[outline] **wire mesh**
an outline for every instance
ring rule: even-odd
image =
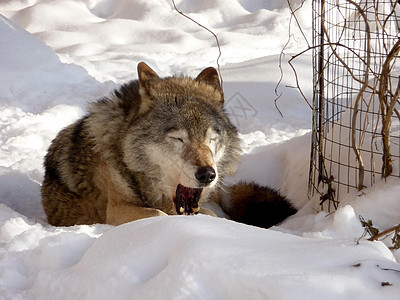
[[[375,1],[369,0],[358,1],[352,0],[313,0],[313,74],[314,82],[313,105],[313,130],[309,182],[309,192],[312,197],[319,195],[321,208],[329,210],[336,208],[341,195],[370,186],[383,177],[400,177],[400,118],[399,85],[400,65],[399,61],[400,43],[400,4],[398,0]]]

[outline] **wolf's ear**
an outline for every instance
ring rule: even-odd
[[[144,113],[149,110],[151,106],[150,91],[151,81],[160,79],[160,78],[155,71],[150,68],[146,63],[142,62],[140,62],[137,67],[139,79],[139,92],[141,97],[141,101],[139,113],[140,114]]]
[[[212,86],[218,91],[221,93],[221,104],[223,104],[224,100],[222,88],[221,87],[218,73],[216,69],[212,67],[207,67],[209,68],[204,69],[196,78],[195,80],[207,83],[207,84]]]
[[[139,81],[141,85],[142,86],[146,88],[147,86],[148,81],[155,79],[159,79],[159,77],[156,72],[149,67],[146,63],[142,62],[140,62],[137,67],[138,71]]]
[[[196,78],[195,80],[204,82],[214,87],[219,90],[221,89],[218,73],[216,69],[212,67],[207,67],[209,68],[204,69]]]

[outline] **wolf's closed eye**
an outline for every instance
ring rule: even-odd
[[[184,143],[184,140],[183,139],[179,137],[170,136],[167,138],[169,138],[175,141],[180,141],[178,142]]]
[[[217,136],[215,137],[213,137],[209,139],[209,143],[215,143],[219,142],[220,138]]]
[[[187,133],[186,131],[182,129],[178,129],[174,127],[173,127],[166,129],[166,138],[171,141],[175,142],[184,143],[187,139]]]

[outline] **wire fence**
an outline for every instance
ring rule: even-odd
[[[313,105],[313,128],[309,183],[310,196],[319,196],[321,209],[336,209],[340,196],[353,190],[359,190],[372,185],[379,180],[391,176],[400,177],[400,104],[399,100],[400,86],[400,55],[400,4],[398,0],[375,1],[369,0],[358,1],[346,0],[313,0],[313,73],[314,82]]]

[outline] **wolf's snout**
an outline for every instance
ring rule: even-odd
[[[204,167],[199,167],[196,172],[195,175],[196,178],[200,183],[207,184],[211,183],[216,177],[216,173],[214,169],[212,167],[208,166]]]

